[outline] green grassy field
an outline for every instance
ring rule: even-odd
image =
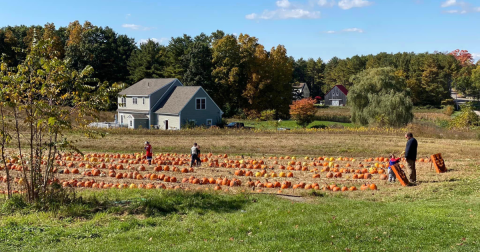
[[[266,121],[244,120],[228,120],[231,122],[241,122],[245,124],[245,126],[249,127],[253,127],[257,129],[274,129],[276,128],[274,122],[275,121]],[[317,126],[336,127],[353,127],[355,126],[351,123],[346,123],[326,121],[314,121],[307,126],[307,128],[311,128]],[[278,128],[301,129],[302,127],[298,125],[297,125],[296,121],[290,120],[283,120],[278,124]]]
[[[345,197],[341,194],[332,195],[319,193],[315,196],[301,198],[283,199],[278,196],[254,194],[224,194],[169,191],[113,190],[94,196],[87,192],[80,194],[85,198],[83,204],[75,204],[57,211],[41,212],[25,209],[6,214],[13,205],[3,206],[3,215],[0,221],[0,251],[208,251],[423,251],[476,251],[480,250],[479,185],[478,179],[454,182],[444,188],[440,187],[431,191],[412,192],[398,196],[382,195],[381,191],[365,197],[358,191],[358,198]]]

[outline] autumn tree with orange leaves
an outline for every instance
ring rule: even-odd
[[[474,62],[473,56],[466,50],[462,50],[456,49],[456,50],[450,53],[450,55],[452,55],[459,61],[462,66],[465,66],[473,64]]]
[[[312,122],[313,122],[315,113],[316,110],[314,105],[316,102],[316,100],[311,98],[307,98],[301,100],[293,101],[292,105],[290,105],[290,114],[292,119],[296,120],[297,124],[305,128],[306,126]]]

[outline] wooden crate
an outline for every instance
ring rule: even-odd
[[[403,186],[407,186],[409,185],[409,181],[405,173],[401,168],[399,163],[396,164],[390,167],[395,174],[397,179],[399,180],[402,185]]]
[[[438,173],[443,173],[447,171],[447,169],[445,165],[444,161],[440,153],[430,156],[433,164],[434,165],[437,172]]]

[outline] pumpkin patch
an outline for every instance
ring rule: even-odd
[[[223,154],[216,155],[211,153],[202,156],[202,167],[190,168],[190,155],[174,153],[167,153],[157,154],[152,161],[152,165],[148,165],[146,157],[139,153],[131,154],[90,153],[83,155],[65,153],[56,157],[57,165],[54,170],[55,178],[51,183],[57,182],[63,187],[94,190],[111,189],[182,189],[186,190],[197,189],[208,189],[216,191],[223,191],[228,188],[233,192],[246,191],[272,193],[287,193],[294,194],[307,190],[322,190],[336,193],[360,191],[376,191],[386,183],[387,178],[388,158],[384,157],[353,158],[349,157],[304,157],[301,161],[294,157],[287,156],[273,157],[246,157]],[[22,165],[13,158],[8,161],[6,166],[0,165],[0,171],[6,169],[12,170],[11,177],[0,176],[0,192],[5,192],[2,184],[11,178],[14,182],[14,191],[22,192],[22,182],[21,178]],[[431,159],[427,157],[418,160],[418,166],[431,164]]]

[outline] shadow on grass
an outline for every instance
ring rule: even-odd
[[[218,213],[221,212],[232,212],[240,210],[248,201],[247,197],[243,195],[225,195],[199,192],[187,193],[189,192],[170,191],[166,191],[161,195],[150,197],[129,205],[126,210],[131,214],[143,214],[147,216],[166,215],[173,213],[180,214],[185,214],[192,211],[202,214],[211,211]]]
[[[147,193],[144,192],[140,194],[122,193],[115,195],[109,195],[108,193],[97,195],[86,195],[77,198],[70,203],[46,210],[52,212],[59,218],[91,218],[97,213],[128,214],[151,216],[163,216],[171,214],[185,214],[193,212],[200,214],[204,214],[208,212],[232,212],[240,210],[246,204],[250,202],[248,196],[241,194],[232,195],[202,192],[190,192],[171,190],[153,190]],[[0,212],[6,215],[14,213],[25,213],[38,210],[35,206],[25,203],[21,197],[15,197],[4,202]]]

